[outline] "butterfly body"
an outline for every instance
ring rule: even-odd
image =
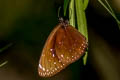
[[[84,53],[86,48],[87,48],[87,42],[84,36],[74,28],[70,25],[69,25],[68,21],[64,21],[61,17],[60,22],[53,30],[50,34],[48,38],[42,51],[39,63],[38,71],[40,76],[45,77],[50,77],[56,74],[66,67],[70,64],[74,62],[80,58],[83,54]]]

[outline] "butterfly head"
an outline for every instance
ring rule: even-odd
[[[65,20],[61,17],[59,19],[59,23],[62,25],[64,26],[62,27],[66,27],[70,24],[69,23],[68,19],[65,19]]]

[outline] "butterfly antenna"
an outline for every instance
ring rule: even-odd
[[[70,9],[70,14],[69,21],[71,19],[72,11],[71,7]]]

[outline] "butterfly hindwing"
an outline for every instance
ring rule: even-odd
[[[85,37],[79,32],[74,28],[73,27],[69,25],[70,26],[68,26],[64,28],[65,27],[60,27],[60,28],[56,33],[56,45],[55,43],[56,54],[61,61],[65,64],[69,64],[79,59],[83,54],[87,46],[87,43]],[[60,35],[62,36],[59,36]]]

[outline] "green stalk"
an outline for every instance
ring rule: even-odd
[[[7,49],[13,45],[13,43],[10,43],[4,47],[0,49],[0,53]],[[0,63],[0,67],[1,67],[8,63],[8,61],[3,62],[1,65]]]
[[[105,1],[107,5],[106,5],[100,0],[98,0],[101,5],[111,14],[116,21],[118,25],[118,26],[120,30],[120,22],[116,16],[110,5],[107,0],[105,0]],[[107,6],[108,6],[108,7],[107,8]]]
[[[1,65],[0,63],[0,67],[1,67],[8,63],[8,61],[3,62]]]
[[[13,43],[10,43],[4,47],[0,49],[0,53],[7,49],[13,45]]]

